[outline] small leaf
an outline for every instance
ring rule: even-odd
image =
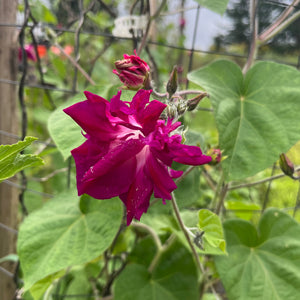
[[[29,291],[34,300],[39,300],[43,296],[46,291],[52,290],[55,284],[55,281],[65,275],[65,270],[63,270],[56,273],[50,275],[37,282],[31,287]]]
[[[202,6],[203,6],[221,15],[225,12],[228,4],[229,0],[194,0],[197,2]]]
[[[28,167],[38,166],[43,164],[43,160],[36,155],[26,154],[26,155],[18,153],[22,151],[34,141],[38,138],[32,137],[25,137],[24,141],[21,141],[15,144],[11,145],[0,145],[0,182],[8,178],[14,176],[18,172]]]
[[[246,300],[250,299],[263,300],[284,299],[295,300],[299,299],[299,289],[300,275],[299,271],[300,263],[300,225],[287,214],[276,209],[269,209],[263,215],[259,223],[257,231],[251,223],[243,220],[229,220],[224,223],[224,227],[226,238],[228,257],[223,257],[219,256],[214,258],[219,275],[226,290],[229,299],[235,299]]]
[[[43,208],[30,214],[21,225],[18,237],[18,243],[17,247],[21,265],[24,276],[25,290],[29,289],[33,284],[47,276],[71,266],[85,263],[94,259],[103,253],[110,245],[120,225],[122,216],[122,208],[121,201],[114,199],[104,201],[100,201],[87,196],[83,196],[90,199],[89,205],[84,205],[86,213],[82,213],[79,208],[79,198],[69,192],[59,195],[45,204]]]
[[[205,209],[201,209],[199,212],[199,226],[200,230],[204,231],[203,239],[204,249],[205,252],[206,248],[211,248],[211,247],[220,249],[223,253],[226,253],[226,246],[224,238],[222,225],[220,220],[218,216],[209,210]]]
[[[244,77],[241,70],[235,63],[227,61],[216,61],[208,66],[188,74],[190,80],[206,89],[210,96],[219,133],[220,149],[224,150],[224,155],[228,158],[221,163],[227,180],[239,180],[253,175],[272,165],[278,158],[279,154],[287,152],[300,138],[300,111],[299,107],[300,89],[300,72],[295,68],[271,62],[260,62],[254,65]]]

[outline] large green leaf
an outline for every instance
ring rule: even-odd
[[[25,155],[18,153],[22,151],[34,141],[38,138],[32,137],[25,137],[24,141],[21,141],[15,144],[11,145],[0,145],[0,182],[8,178],[14,176],[18,172],[24,169],[24,168],[41,165],[43,164],[43,160],[36,155],[26,154]]]
[[[132,264],[127,266],[126,268],[117,279],[114,286],[114,293],[115,299],[122,300],[141,300],[179,300],[186,299],[193,300],[199,299],[197,284],[196,268],[192,257],[188,250],[179,243],[176,242],[163,254],[157,266],[152,274],[148,272],[147,268],[143,263],[143,257],[138,255],[137,260],[142,260],[141,264]],[[144,244],[140,246],[145,248],[146,252],[148,244]],[[141,249],[136,253],[140,254]],[[155,255],[153,251],[151,255]]]
[[[18,238],[18,253],[24,275],[25,290],[29,289],[33,284],[51,274],[70,266],[88,262],[100,255],[103,251],[109,247],[119,227],[122,216],[122,208],[121,201],[114,199],[103,201],[97,200],[85,195],[81,197],[79,209],[78,197],[69,192],[57,196],[51,200],[41,209],[30,214],[21,225]]]
[[[295,300],[299,299],[300,293],[300,225],[288,215],[276,209],[268,209],[260,220],[257,231],[251,223],[243,220],[230,220],[224,223],[224,227],[228,252],[230,256],[224,257],[215,257],[215,263],[230,300],[238,299],[243,300],[253,299],[260,300],[288,299]]]
[[[217,13],[222,15],[226,10],[229,0],[194,0],[197,2],[201,5]]]
[[[205,88],[210,94],[219,133],[220,147],[224,152],[224,156],[229,156],[222,163],[227,180],[236,180],[251,176],[268,167],[277,160],[280,153],[285,152],[300,139],[300,108],[299,104],[300,92],[300,72],[291,67],[270,62],[259,62],[250,69],[244,78],[240,68],[234,63],[227,61],[218,61],[189,74],[189,79]]]

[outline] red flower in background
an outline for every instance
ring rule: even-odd
[[[173,132],[182,123],[178,122],[173,123],[172,120],[164,121],[159,118],[166,105],[156,100],[149,102],[151,90],[139,90],[130,103],[121,101],[121,91],[109,101],[99,96],[85,91],[87,99],[63,110],[70,116],[84,129],[86,140],[81,146],[71,151],[76,163],[77,175],[77,187],[79,195],[86,194],[98,199],[109,199],[118,195],[127,207],[127,225],[131,224],[132,218],[140,219],[143,213],[147,211],[152,193],[158,198],[162,198],[164,203],[166,199],[171,199],[171,193],[177,187],[173,179],[181,176],[183,172],[171,169],[172,162],[175,161],[182,164],[199,165],[209,163],[212,157],[203,155],[200,148],[195,146],[189,146],[181,144],[182,136]]]

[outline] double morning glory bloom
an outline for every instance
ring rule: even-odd
[[[193,165],[201,165],[210,162],[211,157],[204,155],[199,147],[181,144],[182,136],[173,132],[182,124],[171,119],[166,121],[159,118],[166,105],[156,100],[149,102],[151,90],[139,90],[130,102],[124,102],[120,99],[121,95],[121,90],[109,101],[99,96],[85,91],[86,100],[75,104],[65,109],[65,113],[72,117],[83,129],[86,140],[83,144],[71,152],[75,160],[77,173],[77,183],[78,195],[87,194],[98,199],[109,199],[118,195],[127,208],[127,226],[131,223],[133,218],[140,220],[142,214],[146,212],[149,206],[150,198],[153,193],[156,198],[162,198],[163,203],[171,198],[171,194],[177,187],[173,180],[181,176],[183,172],[171,169],[172,161],[184,164]]]

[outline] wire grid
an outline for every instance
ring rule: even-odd
[[[0,78],[0,82],[18,86],[18,98],[21,110],[21,136],[8,132],[4,131],[0,129],[0,135],[11,137],[17,141],[24,139],[27,133],[28,122],[27,117],[27,108],[24,99],[24,88],[42,89],[50,100],[54,110],[55,106],[50,92],[57,92],[74,95],[79,92],[76,88],[78,77],[78,69],[74,66],[74,74],[72,87],[68,89],[57,88],[49,85],[44,81],[40,58],[37,55],[37,67],[39,71],[40,79],[40,84],[32,84],[25,81],[28,69],[26,54],[24,56],[25,30],[29,29],[33,44],[37,47],[37,42],[33,33],[34,29],[41,25],[40,20],[36,20],[31,13],[29,2],[28,0],[24,0],[24,20],[22,24],[14,24],[0,23],[0,27],[15,27],[20,30],[19,37],[19,42],[23,52],[23,68],[19,82],[2,78]],[[135,40],[131,38],[117,37],[106,32],[97,32],[82,30],[86,14],[96,1],[92,0],[88,9],[84,11],[83,4],[83,0],[78,0],[79,8],[79,15],[76,21],[78,26],[74,29],[63,27],[56,27],[51,24],[43,24],[43,26],[50,28],[58,35],[65,33],[70,33],[74,34],[75,48],[74,46],[75,61],[78,62],[80,55],[80,36],[84,35],[104,37],[109,42],[107,48],[109,48],[113,43],[117,43],[121,40],[133,40],[133,44],[137,44],[140,40]],[[193,30],[193,36],[192,47],[188,48],[156,41],[148,40],[146,46],[151,45],[179,50],[189,54],[188,67],[188,73],[192,69],[194,53],[200,53],[210,55],[217,55],[238,58],[247,59],[247,55],[230,52],[207,51],[195,48],[195,43],[197,34],[200,6],[197,5],[192,7],[184,7],[174,13],[183,13],[189,10],[196,10],[196,19]],[[22,210],[24,215],[27,215],[27,210],[24,201],[24,196],[25,192],[40,195],[47,198],[53,198],[52,194],[41,192],[27,187],[27,178],[24,172],[21,172],[21,176],[20,185],[8,180],[4,180],[2,184],[6,184],[12,186],[20,191],[19,197]],[[86,295],[59,295],[53,294],[54,299],[64,299],[73,298],[90,299],[96,296],[92,294]],[[18,267],[15,274],[0,266],[0,272],[15,281],[19,280],[17,277]],[[60,171],[67,173],[67,186],[70,187],[70,180],[72,164],[69,158],[66,168]],[[285,8],[289,4],[279,1],[263,0],[263,2]],[[18,231],[0,222],[0,228],[7,230],[12,234],[17,235]],[[273,61],[300,68],[300,55],[299,55],[297,64],[284,61],[273,60]],[[286,175],[281,174],[264,179],[264,182],[271,182]],[[57,147],[49,141],[39,141],[35,141],[45,147]],[[299,204],[297,206],[284,208],[285,211],[295,210]],[[234,210],[226,209],[226,211],[243,212],[249,212],[249,210]],[[252,210],[253,213],[261,213],[263,210]],[[230,187],[229,189],[243,187],[243,185]],[[113,12],[107,11],[114,18]],[[300,9],[298,4],[294,9]],[[295,170],[300,172],[300,166]],[[16,299],[22,299],[17,294]],[[263,60],[259,56],[256,60]],[[248,187],[252,184],[244,184]],[[99,3],[105,4],[99,0]],[[31,23],[28,22],[31,18]]]

